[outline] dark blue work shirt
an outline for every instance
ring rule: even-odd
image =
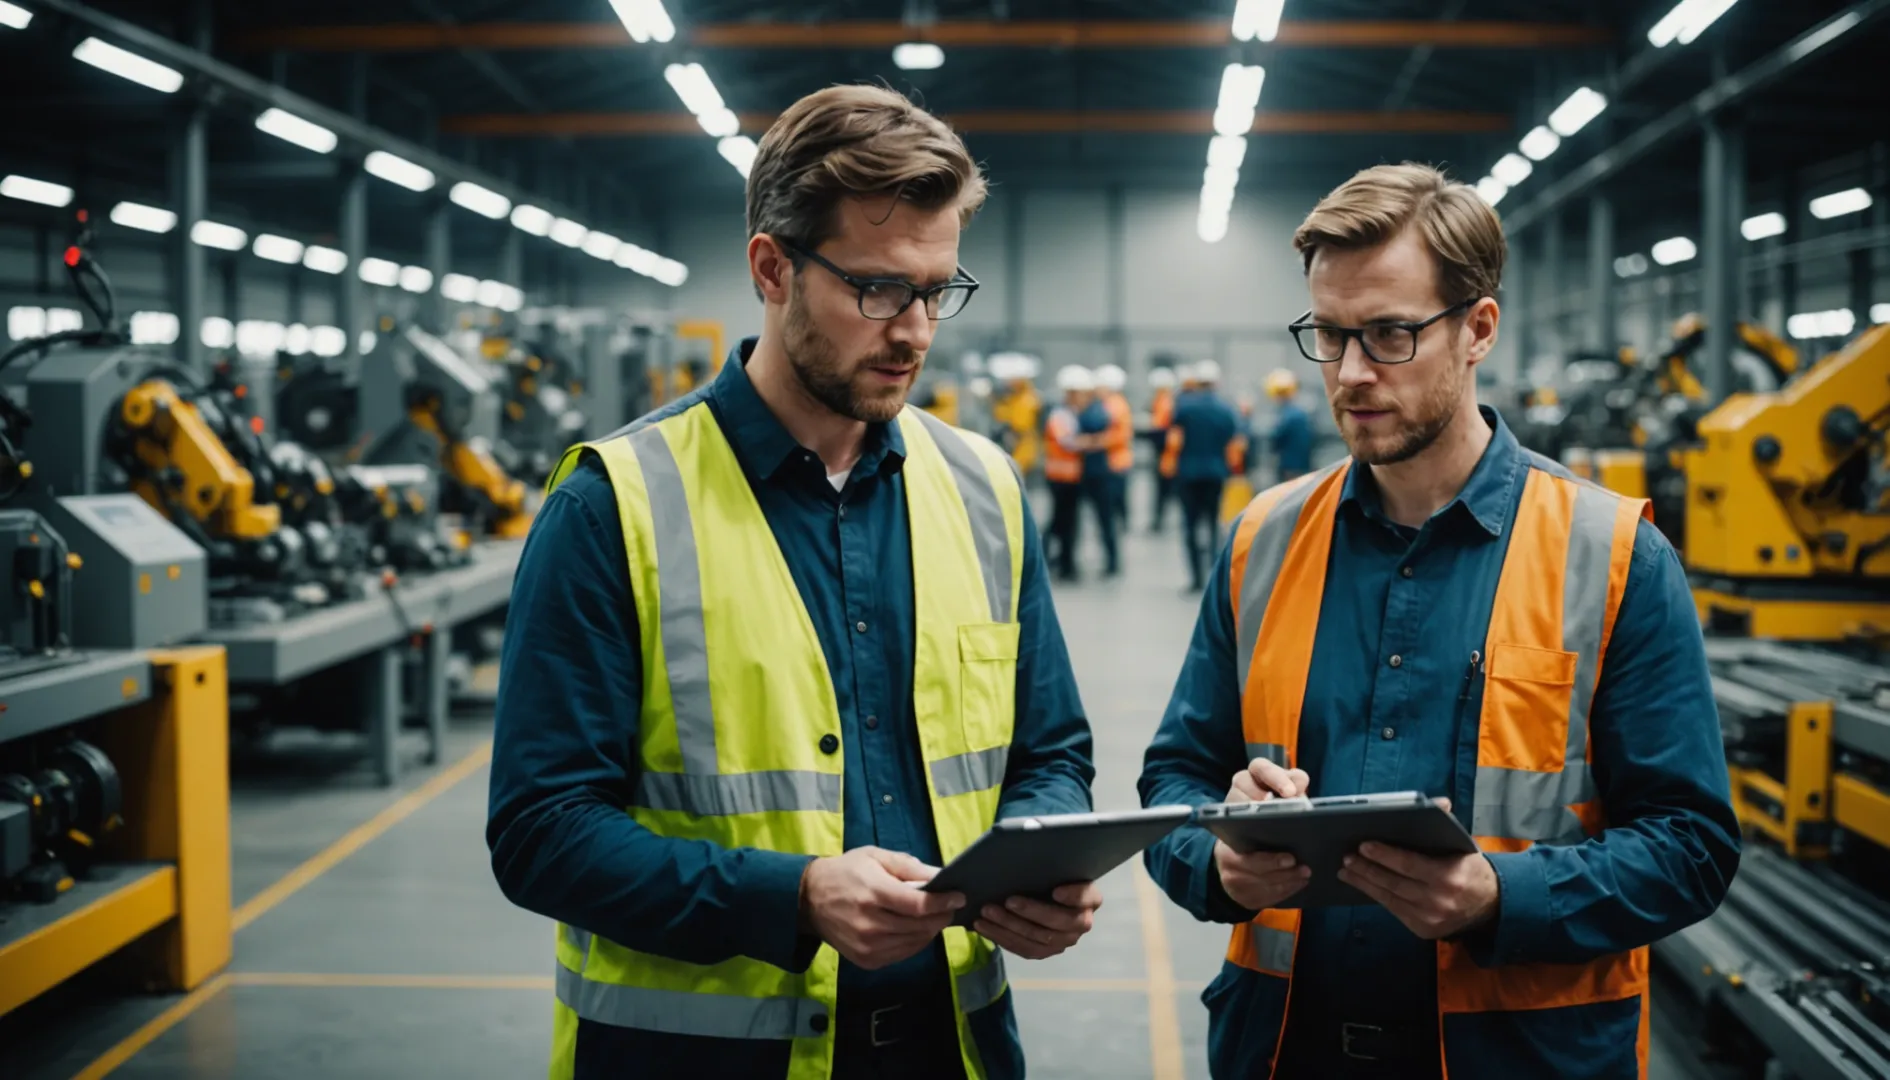
[[[798,932],[799,884],[809,857],[659,837],[624,813],[636,785],[638,728],[643,689],[639,631],[616,500],[603,466],[591,459],[578,468],[544,501],[522,553],[508,612],[495,724],[487,834],[496,879],[513,903],[637,950],[704,965],[743,955],[790,970],[804,970],[819,943]],[[706,400],[740,463],[787,563],[827,659],[842,723],[844,844],[901,850],[936,866],[940,862],[913,707],[914,605],[902,435],[897,424],[871,425],[862,455],[838,493],[817,455],[801,447],[765,405],[744,372],[754,339],[741,343],[715,380],[652,415],[659,420]],[[1093,773],[1090,734],[1050,595],[1036,527],[1026,511],[1014,738],[998,814],[1007,817],[1088,810]],[[642,1061],[686,1061],[707,1076],[766,1074],[785,1067],[787,1044],[711,1040],[583,1025],[580,1058],[587,1028],[602,1054]],[[941,944],[903,963],[869,973],[842,961],[839,989],[843,1003],[894,1002],[943,983],[947,971]],[[1010,1053],[985,1039],[1016,1039],[1008,998],[978,1014],[986,1060]]]
[[[1603,842],[1489,856],[1502,888],[1498,920],[1466,938],[1479,963],[1578,962],[1649,943],[1701,918],[1719,903],[1738,863],[1738,826],[1731,810],[1719,725],[1698,620],[1683,568],[1664,536],[1643,520],[1592,712],[1595,775],[1610,827]],[[1475,745],[1482,685],[1468,658],[1484,647],[1493,596],[1530,459],[1492,410],[1483,411],[1495,435],[1462,491],[1417,530],[1387,518],[1370,468],[1354,463],[1342,490],[1300,725],[1296,764],[1308,773],[1314,797],[1409,790],[1450,797],[1467,827],[1474,769],[1459,767],[1458,748]],[[1436,1031],[1436,946],[1417,938],[1383,907],[1309,908],[1302,916],[1286,1038],[1348,1021]],[[1144,804],[1222,802],[1233,774],[1246,766],[1229,578],[1231,547],[1222,549],[1173,698],[1146,757],[1139,788]],[[1145,859],[1154,879],[1196,918],[1232,924],[1252,917],[1225,894],[1212,863],[1213,836],[1190,826],[1152,846]],[[1328,1069],[1318,1075],[1345,1075],[1334,1039]]]
[[[1227,448],[1244,430],[1243,421],[1236,410],[1212,391],[1194,390],[1182,394],[1177,398],[1173,426],[1182,430],[1183,441],[1177,460],[1176,478],[1181,481],[1225,481],[1231,475],[1227,459]]]
[[[1078,433],[1084,436],[1107,435],[1112,425],[1112,418],[1102,398],[1099,394],[1077,415]],[[1092,482],[1113,477],[1113,471],[1110,467],[1106,448],[1084,452],[1083,457],[1083,480]]]
[[[1302,474],[1312,469],[1313,434],[1309,414],[1295,402],[1288,399],[1281,404],[1273,430],[1272,441],[1279,469],[1285,474]]]

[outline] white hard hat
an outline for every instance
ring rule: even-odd
[[[1098,387],[1105,390],[1120,391],[1126,386],[1127,374],[1122,368],[1114,364],[1105,364],[1095,369],[1095,379]]]
[[[1090,370],[1079,365],[1069,365],[1060,369],[1057,376],[1057,388],[1063,392],[1086,392],[1095,390],[1095,376]]]
[[[1152,368],[1148,376],[1148,384],[1155,389],[1171,389],[1175,386],[1177,381],[1176,374],[1173,368],[1165,366]]]
[[[1196,381],[1206,384],[1218,384],[1222,376],[1220,367],[1216,361],[1210,360],[1202,360],[1194,366],[1194,377]]]

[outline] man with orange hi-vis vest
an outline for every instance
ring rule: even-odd
[[[1126,372],[1116,364],[1104,364],[1094,371],[1099,396],[1108,412],[1109,426],[1100,443],[1106,451],[1109,474],[1108,496],[1111,509],[1116,518],[1118,531],[1126,528],[1128,516],[1128,485],[1134,462],[1134,444],[1135,426],[1133,409],[1124,393],[1127,380]]]
[[[1150,875],[1194,917],[1233,928],[1220,974],[1207,989],[1210,1074],[1219,1080],[1646,1078],[1649,1042],[1649,945],[1711,914],[1737,869],[1739,842],[1703,642],[1681,564],[1639,501],[1612,494],[1521,448],[1495,411],[1478,407],[1474,374],[1496,341],[1505,243],[1497,216],[1471,189],[1424,165],[1366,169],[1321,201],[1296,234],[1313,304],[1291,327],[1304,356],[1318,365],[1349,459],[1262,493],[1243,511],[1215,567],[1171,702],[1146,757],[1139,791],[1146,806],[1413,791],[1444,800],[1481,849],[1470,856],[1432,857],[1368,841],[1346,856],[1338,875],[1362,903],[1301,908],[1296,899],[1313,872],[1283,853],[1237,854],[1200,827],[1181,828],[1145,853]]]

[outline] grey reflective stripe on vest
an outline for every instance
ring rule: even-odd
[[[970,1013],[986,1007],[997,1001],[1007,987],[1002,955],[993,949],[986,964],[956,977],[956,983],[960,1012]]]
[[[642,772],[637,781],[635,805],[652,810],[678,811],[701,817],[787,811],[819,811],[839,813],[842,807],[842,778],[840,774],[782,770],[713,775]]]
[[[566,924],[562,924],[568,941],[579,951],[582,958],[579,969],[581,973],[588,965],[592,936],[591,932]]]
[[[1245,688],[1253,654],[1267,606],[1301,513],[1314,490],[1342,462],[1310,475],[1276,501],[1253,536],[1244,573],[1243,585],[1236,612],[1236,653],[1238,685]],[[1309,627],[1304,632],[1311,634],[1315,628]]]
[[[1251,928],[1257,966],[1262,969],[1277,972],[1290,972],[1293,967],[1296,936],[1293,932],[1264,926],[1254,922]]]
[[[1578,844],[1587,838],[1586,830],[1569,805],[1590,801],[1596,796],[1591,772],[1585,760],[1570,761],[1559,774],[1485,766],[1476,769],[1471,828],[1472,835],[1523,840],[1550,845]]]
[[[556,999],[583,1020],[624,1028],[725,1039],[789,1039],[799,1036],[818,1036],[827,1025],[816,1025],[815,1017],[825,1017],[827,1009],[816,999],[790,997],[760,998],[625,986],[591,980],[559,964],[556,976]]]
[[[686,773],[710,776],[719,773],[703,611],[699,561],[690,511],[679,467],[659,427],[652,425],[627,436],[641,469],[650,504],[660,586],[659,625],[680,751]]]
[[[1575,680],[1570,701],[1566,763],[1585,760],[1589,728],[1589,714],[1596,689],[1601,660],[1602,630],[1606,618],[1617,496],[1583,482],[1577,485],[1571,534],[1565,563],[1563,629],[1563,649],[1577,653]]]
[[[930,766],[934,791],[937,797],[946,798],[986,790],[998,786],[1004,779],[1008,756],[1008,745],[949,757],[932,762]]]
[[[930,433],[950,468],[958,491],[967,511],[972,535],[986,589],[992,622],[1012,622],[1012,562],[1009,533],[998,495],[981,458],[956,430],[923,410],[913,409],[913,413]]]
[[[1248,743],[1246,746],[1248,762],[1259,759],[1267,759],[1284,768],[1288,766],[1286,746],[1279,744],[1268,744]]]

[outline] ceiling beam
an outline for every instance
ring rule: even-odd
[[[943,118],[958,132],[968,134],[1056,134],[1060,133],[1213,134],[1212,110],[1027,111],[1003,110],[948,113]],[[661,135],[703,135],[694,116],[677,112],[592,112],[540,114],[508,113],[443,116],[439,129],[446,134],[485,137],[623,137]],[[1407,111],[1384,112],[1263,112],[1254,119],[1253,134],[1376,134],[1397,133],[1454,134],[1510,133],[1514,119],[1506,113]],[[753,133],[765,132],[777,116],[771,112],[740,113],[742,130]]]
[[[916,38],[949,47],[1086,49],[1223,48],[1233,42],[1225,19],[1174,21],[953,21],[934,24],[920,31],[896,21],[850,21],[815,23],[749,22],[699,25],[679,31],[677,43],[707,48],[790,49],[887,48]],[[228,46],[246,51],[417,52],[452,50],[548,50],[635,47],[625,29],[617,22],[515,23],[454,24],[418,23],[278,27],[231,34]],[[1284,22],[1271,48],[1363,48],[1530,49],[1591,47],[1614,43],[1614,31],[1600,26],[1527,22],[1473,21],[1469,22],[1349,20]]]

